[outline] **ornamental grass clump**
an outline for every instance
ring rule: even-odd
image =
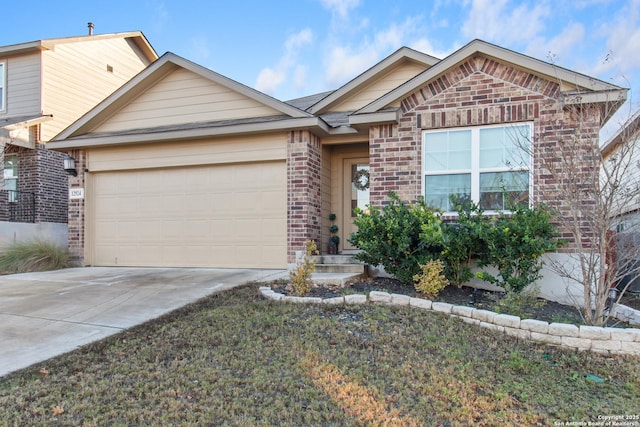
[[[315,242],[311,240],[307,240],[305,244],[305,253],[295,268],[289,272],[291,282],[295,295],[300,296],[306,295],[310,292],[311,286],[311,276],[315,270],[316,260],[310,257],[318,252]]]
[[[5,274],[55,270],[69,267],[69,254],[67,249],[46,241],[36,240],[25,242],[15,242],[6,247],[0,254],[0,273]]]

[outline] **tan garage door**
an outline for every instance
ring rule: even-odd
[[[100,173],[93,174],[91,213],[92,223],[89,229],[92,264],[100,266],[160,266],[183,267],[263,268],[286,268],[286,170],[284,162],[258,163]]]

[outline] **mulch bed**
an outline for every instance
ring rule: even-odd
[[[495,311],[499,311],[496,307],[496,303],[501,297],[503,293],[479,290],[464,286],[460,288],[453,286],[448,286],[434,298],[430,298],[417,292],[412,284],[408,284],[392,278],[380,278],[368,278],[354,282],[343,288],[335,286],[314,285],[307,296],[314,297],[328,298],[355,293],[367,294],[372,291],[378,291],[408,295],[412,297],[419,297],[440,302],[445,302],[461,306],[466,306]],[[524,317],[550,322],[557,322],[577,324],[583,324],[580,313],[575,307],[557,303],[552,301],[547,301],[543,305],[536,307],[526,307],[522,309]],[[293,295],[292,289],[289,285],[281,283],[275,283],[270,285],[274,291],[288,295]],[[628,327],[628,325],[612,318],[607,326],[624,327]],[[630,294],[631,303],[637,303],[638,297]]]

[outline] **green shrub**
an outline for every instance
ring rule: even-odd
[[[441,254],[441,258],[444,263],[444,274],[451,283],[459,287],[473,278],[472,267],[475,261],[485,250],[485,244],[481,237],[483,228],[487,226],[488,221],[479,206],[472,202],[468,201],[463,204],[456,204],[452,197],[452,203],[456,208],[458,214],[457,221],[443,224],[443,244],[444,248]]]
[[[558,235],[556,228],[550,221],[551,215],[548,209],[542,204],[533,208],[525,206],[515,206],[509,212],[491,220],[486,226],[481,227],[480,236],[486,248],[479,260],[480,267],[495,266],[499,273],[495,276],[485,271],[478,273],[476,277],[502,287],[508,292],[520,292],[527,286],[541,277],[540,272],[542,265],[541,256],[546,252],[555,250],[561,242],[557,239]]]
[[[532,289],[527,289],[520,292],[507,292],[498,300],[492,305],[491,309],[498,313],[508,314],[524,318],[531,317],[528,315],[546,304],[545,300],[539,298],[539,291],[536,287]]]
[[[311,288],[311,276],[315,269],[316,260],[312,259],[311,256],[317,253],[317,247],[314,241],[308,239],[305,244],[305,254],[294,269],[289,272],[292,286],[296,295],[301,296],[308,294]]]
[[[409,205],[399,199],[395,193],[389,193],[390,202],[380,210],[375,207],[369,207],[369,213],[365,213],[361,210],[356,209],[357,217],[353,220],[359,231],[352,234],[349,239],[352,245],[361,250],[354,258],[371,265],[382,265],[386,272],[407,283],[411,283],[414,276],[420,272],[420,266],[437,257],[442,250],[442,233],[440,215],[428,207],[422,198],[415,204]]]
[[[441,260],[432,260],[420,266],[421,272],[413,277],[414,281],[416,282],[414,286],[417,291],[432,297],[436,297],[442,289],[443,289],[450,283],[443,274],[444,264]]]
[[[0,273],[8,274],[17,273],[55,270],[69,267],[69,254],[67,249],[58,246],[50,242],[36,240],[27,242],[18,242],[11,244],[4,249],[0,255]]]

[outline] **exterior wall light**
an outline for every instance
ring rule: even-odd
[[[77,172],[75,163],[75,159],[69,155],[66,155],[64,159],[64,169],[68,174],[73,176],[77,176]]]

